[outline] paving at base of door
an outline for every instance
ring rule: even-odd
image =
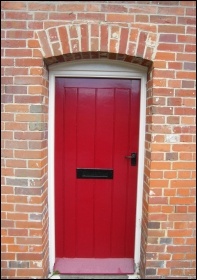
[[[60,279],[140,279],[139,275],[134,275],[135,274],[131,275],[60,275]]]

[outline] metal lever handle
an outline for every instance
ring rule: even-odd
[[[131,153],[131,155],[129,156],[125,156],[125,158],[130,159],[131,159],[131,166],[136,166],[137,160],[137,153]]]

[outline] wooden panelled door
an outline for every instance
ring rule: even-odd
[[[140,80],[97,78],[70,78],[58,77],[55,83],[55,216],[56,258],[134,258],[135,225],[136,209],[137,177],[137,162],[139,130],[140,84]]]

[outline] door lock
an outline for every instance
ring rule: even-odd
[[[131,166],[136,166],[137,162],[137,153],[131,153],[131,155],[130,156],[126,156],[124,157],[131,160],[130,164],[131,162]]]

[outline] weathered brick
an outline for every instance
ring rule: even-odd
[[[154,268],[148,268],[146,269],[146,273],[147,277],[148,275],[152,276],[150,275],[156,275],[156,269]]]
[[[46,127],[45,123],[38,123],[32,122],[34,123],[30,123],[29,126],[29,130],[32,131],[42,131],[46,130]]]
[[[148,222],[148,228],[151,229],[159,229],[160,227],[160,222]]]
[[[172,161],[178,160],[178,153],[166,153],[166,160],[174,160]]]
[[[26,179],[9,178],[6,179],[6,183],[7,185],[22,186],[28,186],[28,180]]]
[[[42,194],[42,190],[38,188],[26,188],[18,187],[16,188],[15,189],[15,194],[18,195],[40,195]]]
[[[9,261],[9,268],[29,268],[29,262],[27,261]]]

